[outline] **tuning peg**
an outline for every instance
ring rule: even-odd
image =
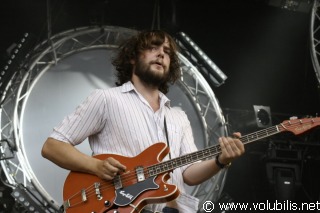
[[[293,116],[288,119],[293,120],[298,119],[298,117],[297,116]]]

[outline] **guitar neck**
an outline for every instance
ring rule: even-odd
[[[164,173],[171,171],[176,168],[191,164],[198,161],[203,160],[214,157],[220,153],[221,153],[221,148],[219,144],[217,144],[201,150],[185,155],[156,164],[149,167],[148,168],[148,172],[150,176],[156,175]],[[274,135],[283,131],[286,131],[286,129],[279,125],[276,125],[262,130],[242,136],[239,140],[246,144]]]
[[[260,130],[253,133],[248,134],[241,137],[240,140],[241,141],[245,144],[246,144],[259,140],[263,138],[266,138],[270,136],[274,135],[283,131],[285,131],[287,130],[280,125],[276,125],[265,129]]]

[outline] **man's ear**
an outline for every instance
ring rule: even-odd
[[[133,66],[135,64],[135,60],[134,59],[130,59],[130,62]]]

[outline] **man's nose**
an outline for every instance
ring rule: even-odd
[[[158,51],[158,57],[159,57],[163,58],[165,53],[163,48],[159,48]]]

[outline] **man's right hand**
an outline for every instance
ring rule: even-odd
[[[126,166],[122,165],[119,161],[111,157],[108,158],[104,160],[100,160],[97,165],[96,175],[100,178],[103,179],[107,180],[111,180],[118,174],[125,172],[126,168]]]

